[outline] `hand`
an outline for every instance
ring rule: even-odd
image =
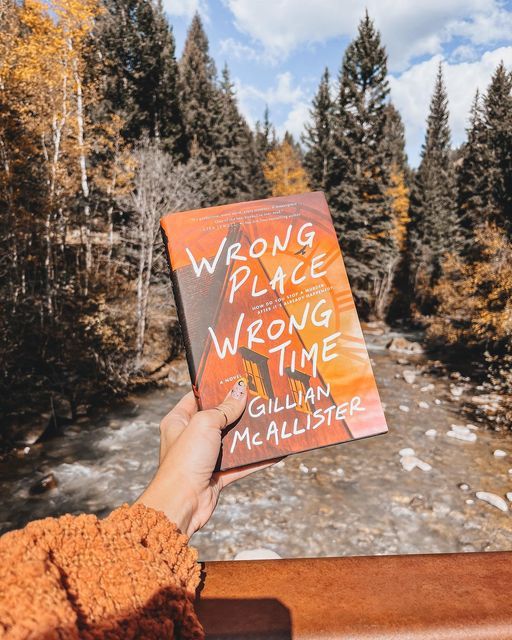
[[[273,464],[276,460],[221,472],[214,472],[220,450],[222,430],[241,416],[245,408],[247,400],[247,382],[241,377],[235,384],[218,408],[198,411],[195,397],[192,391],[186,394],[164,418],[161,423],[160,464],[155,476],[137,502],[162,511],[175,523],[182,532],[190,536],[207,522],[215,509],[221,490],[234,481]]]

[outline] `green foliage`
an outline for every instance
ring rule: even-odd
[[[484,121],[488,140],[487,147],[490,158],[490,180],[492,193],[490,211],[490,220],[506,230],[509,236],[512,237],[512,72],[507,72],[502,61],[494,73],[484,101]]]
[[[218,108],[219,102],[219,91],[216,85],[216,70],[214,62],[210,56],[208,40],[199,16],[196,12],[188,31],[183,53],[179,62],[180,80],[180,92],[183,109],[184,120],[189,144],[190,155],[197,158],[207,166],[216,148],[216,121],[219,116]]]
[[[97,45],[96,53],[100,58],[99,80],[102,90],[104,112],[117,114],[124,120],[123,133],[125,140],[132,142],[140,139],[145,134],[160,141],[166,150],[183,159],[188,157],[188,145],[180,100],[178,67],[175,56],[175,45],[173,33],[164,15],[161,0],[102,0],[105,9],[98,19],[95,34]]]
[[[413,307],[423,314],[434,313],[436,306],[436,299],[434,289],[442,274],[442,261],[448,252],[458,248],[458,235],[456,223],[456,190],[454,169],[451,154],[448,103],[446,91],[440,65],[431,102],[427,125],[426,138],[422,149],[421,162],[413,181],[410,202],[410,219],[408,246],[408,259]]]
[[[356,301],[364,316],[384,317],[389,301],[389,294],[398,257],[398,246],[392,230],[394,226],[391,196],[389,192],[391,167],[385,144],[386,103],[389,90],[387,78],[387,55],[372,21],[367,14],[359,26],[357,38],[346,48],[339,80],[339,91],[332,120],[332,157],[328,167],[326,183],[328,198]]]
[[[333,106],[330,94],[330,76],[327,67],[322,76],[317,93],[312,102],[312,108],[310,112],[311,124],[306,125],[303,140],[306,147],[306,152],[304,156],[304,165],[308,174],[309,182],[312,189],[325,191],[327,187],[327,179],[329,171],[329,163],[333,155],[332,142],[332,128]]]
[[[492,199],[491,169],[492,161],[491,152],[479,93],[477,92],[471,108],[469,128],[467,130],[467,139],[462,149],[461,165],[457,175],[458,197],[457,205],[458,211],[458,222],[463,241],[462,252],[470,257],[480,250],[476,245],[475,230],[490,220],[489,216]]]
[[[232,202],[258,198],[265,187],[262,167],[257,154],[253,135],[245,119],[240,115],[227,66],[223,69],[218,100],[218,119],[216,123],[216,144],[215,162],[217,169],[217,179],[218,191],[215,198],[219,202]]]

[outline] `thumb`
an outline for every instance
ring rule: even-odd
[[[245,378],[239,378],[235,383],[222,402],[210,411],[213,413],[212,419],[216,424],[217,428],[223,429],[237,420],[242,414],[245,408],[247,399],[247,383]]]

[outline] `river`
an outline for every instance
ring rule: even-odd
[[[462,380],[453,381],[423,355],[407,356],[386,350],[385,344],[394,334],[367,337],[368,345],[390,429],[387,435],[293,456],[226,489],[211,522],[192,538],[202,560],[231,559],[242,551],[263,547],[283,557],[300,557],[512,550],[512,504],[506,500],[506,492],[512,492],[512,434],[492,430],[483,422],[476,422],[469,412],[469,397],[480,392],[472,383]],[[153,475],[157,460],[159,419],[185,393],[186,387],[150,391],[133,397],[116,408],[69,428],[66,435],[36,446],[0,464],[0,531],[18,528],[33,519],[53,515],[88,512],[103,516],[124,502],[134,501]],[[33,496],[29,489],[45,475],[52,473],[58,486]],[[478,498],[476,492],[489,492],[502,498],[509,508],[506,512]],[[446,435],[454,432],[473,433],[472,443]],[[404,369],[416,374],[405,381]]]

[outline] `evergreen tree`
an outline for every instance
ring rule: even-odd
[[[492,161],[479,93],[477,90],[470,112],[470,122],[467,132],[467,140],[463,146],[461,164],[457,175],[458,195],[458,221],[463,243],[462,252],[467,255],[473,255],[477,249],[475,241],[475,233],[478,227],[482,226],[488,219],[492,198],[492,188],[490,178]]]
[[[304,163],[312,189],[325,191],[327,186],[328,166],[332,156],[332,112],[333,106],[330,94],[330,78],[328,68],[325,68],[317,93],[313,100],[310,114],[312,123],[305,126],[306,133],[303,137],[303,141],[306,147],[306,152],[304,156]]]
[[[219,98],[219,90],[216,83],[216,70],[214,62],[209,53],[208,41],[200,16],[196,13],[193,18],[187,36],[182,56],[179,63],[181,93],[186,131],[189,139],[190,153],[206,165],[211,161],[212,155],[217,151],[216,144],[217,124],[220,118],[219,105],[223,103]]]
[[[435,309],[436,303],[433,291],[442,273],[442,263],[447,254],[458,250],[456,218],[456,194],[454,170],[451,156],[448,101],[440,64],[431,103],[427,124],[426,138],[422,149],[420,165],[416,173],[411,193],[410,212],[411,219],[408,246],[410,274],[413,296],[413,304],[422,313],[432,313]]]
[[[270,151],[274,150],[277,144],[275,128],[270,121],[269,109],[267,105],[264,112],[263,123],[257,121],[255,127],[254,141],[256,154],[261,172],[262,179],[258,180],[255,189],[258,194],[258,197],[263,198],[268,197],[271,193],[271,188],[269,183],[264,174],[263,167]]]
[[[388,155],[392,164],[397,170],[406,174],[408,173],[408,164],[405,149],[405,131],[403,122],[399,112],[393,104],[390,103],[385,106],[385,114],[386,116],[384,137]]]
[[[215,129],[215,162],[218,169],[218,187],[219,191],[217,199],[220,202],[231,202],[260,196],[265,182],[262,168],[257,155],[253,135],[247,123],[239,112],[227,65],[222,71],[222,79],[220,87],[218,111],[219,117]]]
[[[487,131],[489,150],[492,156],[490,178],[492,186],[491,220],[508,233],[509,237],[512,236],[512,74],[507,72],[502,61],[496,70],[493,76],[484,101],[484,120]]]
[[[270,120],[270,116],[268,106],[265,109],[263,123],[259,121],[256,122],[255,131],[255,139],[256,149],[261,162],[263,163],[268,153],[276,147],[277,141],[275,129]]]
[[[357,38],[347,46],[340,73],[339,92],[333,115],[333,156],[329,164],[326,185],[334,221],[357,303],[363,314],[381,317],[385,314],[398,253],[396,240],[392,232],[394,224],[391,197],[388,191],[390,184],[390,165],[385,144],[386,102],[389,91],[387,79],[387,54],[367,13],[359,25]]]
[[[175,52],[174,36],[163,11],[161,0],[103,0],[105,9],[98,20],[96,38],[103,68],[102,75],[104,103],[103,108],[105,112],[119,114],[124,122],[123,135],[127,141],[133,142],[145,135],[160,141],[165,149],[180,159],[187,159],[188,152],[179,94],[179,75]]]

